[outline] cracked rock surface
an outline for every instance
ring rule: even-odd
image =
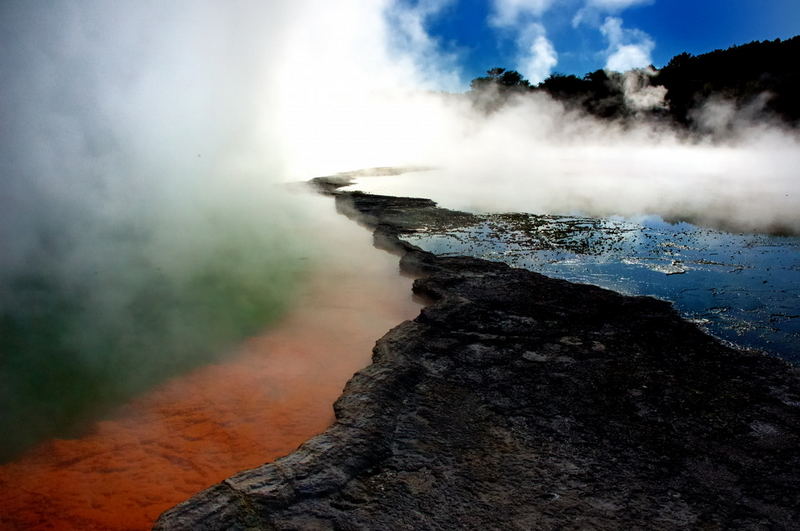
[[[593,286],[573,284],[495,262],[463,257],[439,258],[397,238],[428,223],[457,223],[470,215],[441,209],[429,200],[368,195],[337,190],[346,183],[322,178],[315,183],[319,190],[334,196],[340,211],[373,228],[376,246],[398,253],[402,270],[419,277],[413,291],[430,302],[415,320],[401,323],[376,342],[372,364],[352,377],[335,406],[336,424],[284,458],[227,479],[161,515],[155,529],[439,529],[623,528],[791,529],[800,521],[800,370],[767,355],[731,349],[679,317],[667,302],[645,297],[628,297]]]

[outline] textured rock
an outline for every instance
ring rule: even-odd
[[[336,424],[288,456],[226,480],[163,514],[156,529],[301,529],[600,528],[793,528],[800,518],[800,370],[763,354],[730,349],[679,317],[667,302],[643,297],[627,297],[595,287],[569,283],[497,263],[463,257],[439,258],[398,239],[398,235],[432,223],[457,223],[470,215],[447,211],[426,200],[337,192],[345,183],[319,179],[316,187],[335,196],[339,210],[374,228],[376,246],[401,254],[401,270],[419,276],[413,291],[430,302],[415,320],[400,324],[376,343],[372,364],[354,376],[335,405]]]

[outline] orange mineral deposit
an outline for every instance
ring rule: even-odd
[[[170,381],[120,408],[113,416],[96,423],[90,432],[77,439],[57,439],[40,444],[13,462],[0,466],[0,529],[39,530],[52,529],[97,530],[149,529],[160,513],[205,488],[241,470],[254,467],[288,453],[333,422],[332,405],[353,373],[369,363],[374,342],[397,323],[415,316],[419,308],[411,299],[410,280],[397,275],[397,258],[372,249],[364,239],[357,269],[345,263],[329,264],[312,276],[290,312],[275,327],[241,345],[224,363],[204,367]]]

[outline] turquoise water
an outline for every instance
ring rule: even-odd
[[[76,234],[55,223],[42,229],[41,245],[28,258],[24,266],[0,275],[0,433],[0,463],[45,438],[74,435],[117,405],[175,375],[224,357],[240,340],[260,331],[283,314],[304,274],[310,249],[298,231],[302,216],[284,199],[285,207],[272,202],[255,202],[250,209],[241,201],[230,207],[200,209],[185,222],[147,223],[140,220],[107,224],[94,215],[86,215],[91,232]]]
[[[800,365],[800,238],[754,234],[735,234],[700,227],[687,223],[669,223],[658,217],[631,219],[507,214],[481,216],[481,222],[474,226],[443,230],[433,229],[405,237],[408,241],[436,254],[451,255],[464,254],[507,263],[566,280],[596,285],[630,295],[649,295],[672,301],[679,312],[717,337],[740,346],[764,350]]]

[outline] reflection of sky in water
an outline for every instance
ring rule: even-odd
[[[672,301],[683,315],[697,322],[717,336],[739,345],[764,349],[800,364],[800,238],[733,234],[702,228],[686,223],[670,224],[657,217],[628,220],[617,218],[602,219],[514,214],[485,216],[479,225],[452,229],[434,229],[406,237],[411,242],[437,254],[453,255],[464,254],[500,261],[571,281],[589,283],[633,295],[650,295]]]

